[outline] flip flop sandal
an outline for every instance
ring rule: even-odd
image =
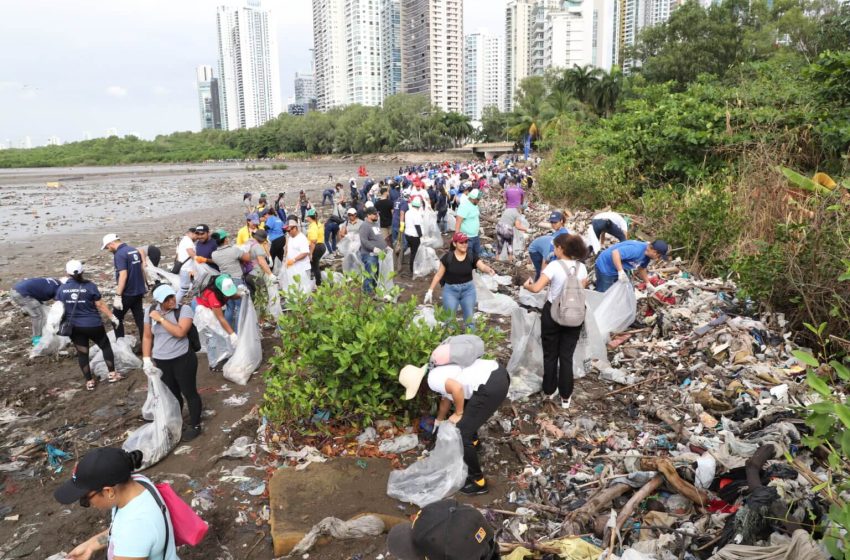
[[[94,391],[97,385],[97,381],[93,379],[87,381],[85,386],[87,391]]]
[[[125,377],[121,374],[117,372],[112,372],[108,374],[107,382],[108,381],[109,383],[113,383],[121,381],[125,379]]]

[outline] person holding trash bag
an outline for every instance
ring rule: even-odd
[[[588,285],[588,274],[585,265],[580,261],[586,257],[587,248],[582,236],[561,234],[554,238],[556,260],[548,264],[536,281],[526,280],[524,287],[532,293],[538,293],[548,285],[549,289],[546,302],[541,312],[541,334],[543,354],[543,393],[552,396],[558,391],[563,409],[569,409],[573,387],[573,356],[582,330],[583,322],[579,325],[567,326],[560,324],[552,317],[552,306],[558,301],[564,289],[569,289],[568,274],[575,274],[577,281],[575,288],[582,289]]]
[[[13,287],[10,294],[12,302],[31,318],[32,337],[31,342],[34,347],[41,341],[43,326],[46,318],[43,309],[43,303],[54,299],[58,288],[62,282],[54,278],[27,278],[16,283]]]
[[[324,232],[324,228],[319,221],[315,208],[307,211],[307,238],[310,245],[310,266],[314,281],[317,287],[321,286],[322,282],[319,262],[326,252]]]
[[[202,401],[197,389],[197,357],[190,344],[189,335],[193,325],[194,311],[190,305],[178,305],[175,293],[171,286],[163,284],[157,287],[153,293],[154,304],[146,310],[142,350],[144,371],[149,374],[156,367],[162,371],[161,379],[174,395],[182,410],[185,399],[189,413],[189,425],[183,433],[182,440],[187,442],[196,438],[201,432]]]
[[[72,260],[66,263],[66,273],[71,277],[57,289],[55,299],[64,303],[64,315],[63,322],[67,321],[71,327],[70,338],[77,352],[78,363],[86,381],[86,390],[93,391],[97,384],[97,379],[92,376],[89,360],[89,341],[94,341],[102,351],[105,364],[109,373],[107,379],[110,384],[125,378],[115,371],[113,351],[100,317],[100,312],[108,317],[114,326],[118,325],[119,321],[102,300],[101,295],[96,285],[83,276],[83,266],[80,261]]]
[[[171,516],[164,504],[164,499],[149,478],[131,474],[142,466],[142,451],[125,451],[119,448],[103,447],[89,450],[75,466],[71,478],[54,492],[54,497],[60,504],[69,505],[77,501],[84,509],[93,506],[100,510],[112,512],[112,520],[109,528],[85,541],[69,552],[67,556],[68,560],[87,560],[95,557],[100,550],[108,549],[107,558],[116,559],[178,560]]]
[[[449,250],[440,260],[439,268],[433,279],[422,301],[426,305],[432,303],[434,289],[438,283],[442,285],[442,299],[443,307],[453,313],[457,313],[457,307],[461,308],[464,322],[467,328],[472,327],[472,321],[477,301],[476,291],[473,282],[473,270],[479,270],[495,276],[495,271],[482,260],[468,250],[469,237],[460,231],[454,233]]]
[[[480,464],[477,448],[479,443],[477,432],[498,409],[507,396],[510,383],[509,375],[506,369],[493,360],[476,359],[472,364],[466,367],[456,364],[428,367],[405,366],[400,372],[399,381],[406,390],[404,398],[409,400],[415,397],[419,391],[422,380],[427,375],[427,386],[442,397],[435,422],[436,427],[447,419],[456,425],[460,432],[463,445],[464,461],[468,468],[467,483],[459,490],[466,495],[480,495],[488,492],[488,486]],[[454,414],[447,416],[453,404]]]
[[[500,259],[504,248],[508,256],[508,262],[513,262],[514,256],[513,243],[515,230],[522,232],[527,232],[528,230],[522,220],[522,207],[514,207],[510,208],[506,208],[496,225],[496,258]]]
[[[219,228],[213,235],[219,248],[212,253],[212,259],[219,268],[222,274],[229,275],[237,288],[245,283],[242,280],[242,266],[251,261],[251,254],[236,245],[229,243],[229,233],[225,230]],[[228,298],[224,313],[226,321],[230,324],[234,331],[238,333],[238,323],[241,298]]]
[[[122,242],[117,234],[111,233],[105,235],[102,240],[102,250],[107,250],[114,254],[115,277],[117,285],[115,297],[113,301],[113,311],[118,320],[115,330],[115,338],[122,338],[125,334],[123,321],[125,314],[129,311],[133,313],[133,317],[140,337],[143,329],[143,300],[147,290],[147,284],[144,269],[146,257],[144,251],[137,249]]]
[[[406,213],[406,228],[404,234],[407,245],[410,249],[410,274],[413,275],[413,267],[423,234],[424,217],[423,219],[422,208],[423,203],[420,197],[411,199],[410,208]],[[404,255],[402,254],[400,259],[403,263]]]
[[[420,560],[424,558],[446,560],[498,560],[500,556],[495,530],[475,507],[452,500],[442,500],[425,506],[414,517],[412,522],[397,525],[390,530],[387,539],[387,546],[391,554],[401,560]]]
[[[359,255],[365,270],[363,286],[364,293],[373,294],[379,274],[380,260],[385,254],[388,248],[386,241],[383,236],[379,223],[379,212],[372,206],[366,212],[366,220],[359,228],[360,248]]]
[[[600,253],[595,262],[596,278],[596,291],[605,292],[618,281],[629,281],[625,271],[637,270],[637,276],[644,282],[649,282],[649,276],[647,270],[650,262],[654,260],[669,260],[669,245],[664,241],[659,239],[651,243],[632,240],[621,242],[611,246]]]
[[[235,347],[237,340],[237,334],[227,321],[223,309],[230,299],[240,298],[238,289],[232,278],[226,274],[219,274],[195,299],[195,304],[210,309],[228,336],[231,345]]]

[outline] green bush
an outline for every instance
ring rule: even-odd
[[[325,282],[310,296],[294,291],[285,294],[287,311],[280,318],[281,345],[270,360],[271,367],[266,374],[266,389],[263,412],[272,421],[292,426],[304,424],[318,410],[327,411],[334,424],[365,425],[376,419],[402,415],[409,409],[402,399],[403,389],[397,380],[400,369],[406,364],[425,365],[433,349],[447,336],[460,333],[461,325],[441,313],[436,315],[442,326],[430,328],[422,322],[413,322],[417,305],[415,297],[403,303],[385,303],[384,296],[393,298],[401,292],[397,286],[388,295],[379,289],[376,298],[363,293],[361,275],[344,275]],[[503,335],[480,322],[476,326],[476,333],[484,339],[488,349],[494,349]]]

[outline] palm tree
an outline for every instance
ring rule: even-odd
[[[542,76],[532,76],[522,81],[517,93],[515,107],[509,119],[510,128],[508,130],[509,135],[516,140],[522,141],[528,133],[533,139],[538,139],[552,113],[546,102],[546,88]]]
[[[622,73],[616,66],[609,74],[604,73],[593,85],[590,92],[590,100],[597,113],[606,117],[610,116],[613,112],[615,108],[622,89]]]
[[[575,64],[572,68],[564,71],[564,75],[562,79],[564,83],[564,87],[568,88],[578,100],[587,103],[590,101],[589,94],[594,84],[602,73],[600,69],[594,68],[589,65],[581,67]]]
[[[473,134],[474,130],[470,122],[471,120],[468,116],[454,112],[444,114],[443,123],[445,126],[448,134],[456,147],[460,145],[464,139],[468,138]]]

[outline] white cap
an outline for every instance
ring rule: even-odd
[[[83,272],[83,265],[80,261],[76,260],[71,260],[66,263],[65,269],[67,274],[72,275],[72,276]]]
[[[349,215],[355,215],[357,214],[357,210],[354,208],[349,208],[346,213]]]
[[[374,207],[374,203],[370,201],[367,201],[364,206],[365,208],[369,208]]]
[[[115,241],[120,240],[119,236],[113,233],[105,234],[102,240],[102,250],[106,249],[107,245]]]

